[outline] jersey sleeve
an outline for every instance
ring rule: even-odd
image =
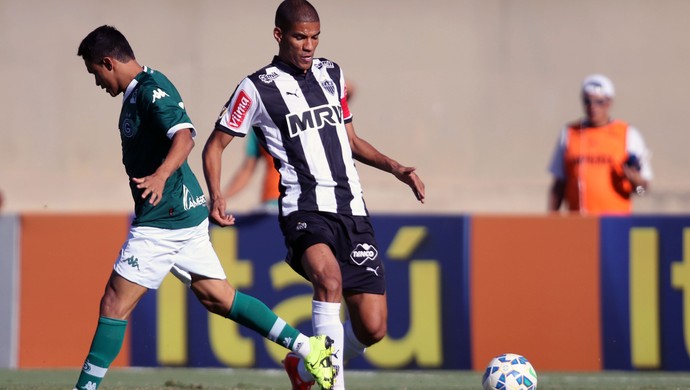
[[[343,119],[346,124],[352,121],[353,117],[348,104],[347,87],[344,75],[341,68],[340,77],[341,92],[340,94],[341,98],[340,100],[341,106],[343,110]]]
[[[552,156],[551,161],[549,168],[549,172],[557,179],[565,179],[565,173],[564,158],[565,148],[567,141],[567,128],[564,127],[561,131],[559,136]]]
[[[227,133],[231,135],[243,137],[251,130],[259,111],[260,101],[260,96],[254,84],[249,78],[245,78],[238,86],[229,100],[224,106],[215,125],[216,129]]]
[[[647,147],[641,134],[635,127],[629,126],[626,136],[626,144],[627,152],[638,157],[640,164],[640,174],[642,178],[649,181],[653,178],[653,174],[650,162],[651,154]]]
[[[148,116],[158,128],[165,130],[168,138],[171,139],[177,131],[184,129],[191,129],[192,133],[192,137],[196,137],[196,131],[192,123],[176,90],[167,90],[155,84],[141,86],[143,87],[138,98],[140,103]]]

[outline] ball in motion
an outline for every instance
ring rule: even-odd
[[[483,390],[537,390],[537,375],[531,363],[524,357],[517,354],[508,353],[495,357],[488,365],[482,379]]]

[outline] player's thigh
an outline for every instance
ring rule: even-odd
[[[200,225],[190,229],[189,236],[187,240],[176,255],[174,259],[174,274],[183,282],[187,282],[180,274],[184,275],[187,278],[191,278],[191,274],[212,279],[226,279],[226,274],[214,249],[211,243],[208,228],[208,221],[204,220]]]
[[[335,244],[338,238],[339,223],[335,215],[308,211],[297,211],[280,218],[280,224],[288,251],[286,261],[296,272],[317,285],[321,284],[325,278],[331,277],[340,279],[340,272],[335,272],[339,267],[334,252]]]
[[[136,305],[144,294],[148,289],[142,286],[128,280],[113,271],[107,283],[103,297],[100,306],[100,315],[111,318],[120,319],[127,319]]]
[[[315,290],[320,288],[325,294],[338,296],[331,296],[332,300],[326,300],[334,302],[341,300],[342,280],[340,266],[329,246],[323,243],[318,243],[307,248],[304,252],[302,259],[302,265],[307,275],[314,286]]]
[[[385,336],[387,329],[387,322],[388,312],[386,294],[356,293],[351,294],[346,294],[345,298],[351,323],[354,331],[359,341],[367,345],[371,345],[377,342]]]

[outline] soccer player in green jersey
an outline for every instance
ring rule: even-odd
[[[95,77],[96,84],[114,97],[124,93],[119,123],[125,169],[130,179],[130,187],[135,205],[135,216],[128,237],[121,250],[101,300],[98,323],[89,352],[75,388],[82,390],[96,390],[112,362],[120,351],[128,318],[139,300],[147,290],[158,288],[167,273],[171,272],[190,287],[200,301],[210,312],[226,317],[303,356],[322,387],[331,389],[336,371],[331,362],[332,340],[325,336],[307,337],[281,319],[259,300],[235,290],[229,283],[209,239],[206,199],[198,182],[187,163],[187,158],[194,145],[195,130],[174,85],[161,73],[139,64],[126,38],[114,27],[103,25],[87,35],[80,44],[77,54],[84,59],[87,71]]]

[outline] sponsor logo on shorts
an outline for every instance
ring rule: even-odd
[[[358,244],[351,253],[350,256],[351,260],[356,264],[360,266],[366,262],[376,259],[378,252],[376,248],[372,245],[365,243],[361,244]]]
[[[138,270],[140,270],[137,257],[131,256],[130,257],[122,260],[123,263],[127,263],[129,265],[133,268],[135,268]]]
[[[259,79],[263,82],[267,84],[269,84],[274,80],[280,76],[275,72],[271,72],[273,73],[259,75]]]
[[[296,226],[296,230],[303,230],[307,228],[307,223],[305,222],[298,222]]]
[[[227,122],[230,128],[234,129],[238,129],[242,124],[252,104],[252,100],[244,90],[241,90],[238,95],[234,105],[230,114],[228,118]]]
[[[366,267],[366,271],[372,272],[373,273],[377,276],[381,276],[378,273],[379,266],[375,267],[377,268]]]

